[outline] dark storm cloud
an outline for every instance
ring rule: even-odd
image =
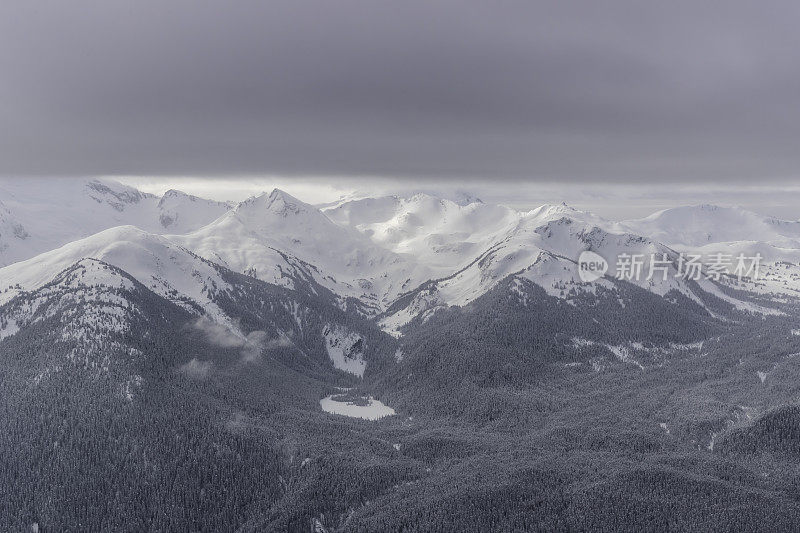
[[[107,1],[38,2],[5,0],[0,9],[0,174],[332,174],[601,179],[733,179],[793,177],[800,163],[800,71],[798,66],[800,10],[795,2],[494,2],[340,1],[301,2]]]

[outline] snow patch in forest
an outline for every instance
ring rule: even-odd
[[[143,378],[138,375],[134,375],[122,385],[121,394],[123,398],[129,402],[133,402],[135,391],[140,388],[143,382]]]
[[[578,337],[573,337],[571,340],[571,346],[576,349],[580,349],[593,346],[600,346],[604,347],[614,354],[621,362],[637,366],[640,370],[644,370],[644,366],[635,359],[631,354],[629,348],[623,345],[614,345],[596,342],[594,341]],[[643,347],[642,343],[632,343],[630,348],[639,349],[639,346]],[[599,371],[597,365],[593,364],[595,371]]]
[[[576,337],[571,338],[571,344],[573,348],[581,348],[590,346],[596,343],[587,339]]]
[[[11,319],[7,323],[4,327],[0,327],[0,340],[12,336],[18,332],[19,328],[15,320]]]
[[[639,368],[640,370],[644,370],[644,366],[634,359],[630,353],[627,347],[620,345],[611,345],[607,344],[606,346],[620,361],[624,363],[633,364]]]

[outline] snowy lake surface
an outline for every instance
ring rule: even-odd
[[[395,410],[370,396],[367,401],[367,405],[357,405],[356,403],[344,401],[337,401],[333,398],[341,395],[330,395],[320,401],[320,406],[325,412],[369,420],[376,420],[386,416],[390,416],[395,414]]]

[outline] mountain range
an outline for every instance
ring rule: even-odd
[[[800,342],[800,222],[780,220],[738,208],[701,205],[670,208],[642,219],[612,221],[561,203],[520,211],[465,196],[455,200],[424,194],[351,199],[315,207],[277,189],[235,204],[202,199],[173,190],[157,197],[109,180],[8,180],[0,182],[0,415],[0,488],[0,529],[167,529],[362,531],[643,529],[764,529],[765,525],[797,526],[797,406]],[[686,256],[700,255],[706,263],[719,254],[760,258],[757,273],[681,276]],[[620,258],[660,259],[661,271],[628,277],[616,275]],[[593,282],[581,278],[578,261],[589,250],[607,261],[608,271]]]
[[[0,185],[1,200],[0,277],[4,288],[19,285],[21,291],[35,289],[53,278],[57,272],[84,258],[98,258],[124,270],[149,286],[155,280],[200,305],[203,298],[188,279],[189,262],[168,272],[165,266],[176,261],[176,250],[276,285],[292,289],[298,280],[315,282],[333,292],[341,306],[352,306],[397,336],[407,322],[449,306],[465,306],[507,278],[528,279],[553,296],[564,298],[602,286],[611,290],[618,281],[611,272],[597,284],[585,284],[577,276],[576,260],[582,250],[592,250],[613,263],[621,254],[668,257],[669,275],[647,278],[647,264],[639,278],[627,280],[662,297],[675,291],[703,306],[704,295],[712,295],[741,309],[765,313],[777,312],[768,305],[758,305],[758,294],[799,294],[800,222],[778,220],[741,209],[703,205],[669,209],[640,220],[611,221],[565,205],[546,205],[524,212],[470,198],[458,202],[422,194],[342,201],[319,209],[277,189],[233,205],[202,199],[172,189],[159,198],[110,181],[61,182],[54,187],[8,181]],[[676,276],[680,252],[709,257],[718,252],[729,256],[761,254],[760,279],[724,277],[714,284],[703,277],[692,284]],[[731,286],[747,290],[734,296],[725,290]]]

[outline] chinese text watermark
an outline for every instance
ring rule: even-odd
[[[617,256],[614,273],[617,279],[630,281],[651,280],[667,281],[670,277],[696,281],[703,279],[718,281],[724,276],[734,277],[740,281],[746,278],[757,280],[760,274],[762,256],[759,252],[754,255],[717,253],[705,255],[688,253],[682,253],[671,257],[666,253],[636,254],[622,253]],[[604,276],[609,269],[609,263],[600,255],[591,251],[583,251],[578,258],[578,269],[580,279],[585,282],[594,281]]]

